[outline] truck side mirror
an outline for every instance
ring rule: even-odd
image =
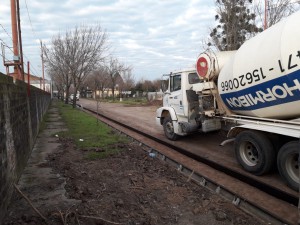
[[[161,89],[163,93],[167,91],[168,90],[169,82],[169,75],[163,75],[161,82]]]

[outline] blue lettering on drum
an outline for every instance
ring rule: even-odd
[[[224,94],[221,94],[222,99],[229,109],[234,110],[253,110],[272,106],[300,100],[300,69],[288,75],[284,75],[275,79],[238,91]]]

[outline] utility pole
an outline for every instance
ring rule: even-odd
[[[17,15],[18,21],[17,19],[18,31],[18,37],[20,54],[19,69],[21,73],[21,79],[23,82],[25,78],[24,75],[24,64],[23,57],[22,40],[21,30],[20,13],[19,0],[16,0],[17,6]]]
[[[30,95],[30,63],[28,60],[27,65],[28,70],[27,75],[27,93],[29,97]]]
[[[16,4],[15,0],[11,0],[11,13],[12,31],[13,48],[13,52],[14,70],[14,74],[13,72],[14,79],[20,78],[19,77],[18,64],[20,60],[19,58],[18,41],[17,21],[16,10]]]
[[[268,27],[267,21],[268,15],[268,0],[265,0],[265,7],[264,22],[264,29],[265,31]]]
[[[6,67],[7,75],[9,75],[9,67],[12,66],[14,67],[14,71],[13,74],[14,80],[18,79],[24,81],[23,60],[22,51],[21,41],[22,43],[21,36],[20,13],[19,12],[19,0],[11,0],[11,14],[12,30],[13,50],[13,60],[11,61],[5,61],[4,64]]]
[[[40,40],[41,49],[41,53],[42,67],[42,76],[43,82],[42,80],[43,84],[43,89],[45,92],[45,86],[44,71],[44,62],[43,53],[43,49],[42,40]]]

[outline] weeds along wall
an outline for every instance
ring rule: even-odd
[[[47,110],[51,100],[50,94],[32,86],[30,86],[30,96],[27,91],[28,87],[27,84],[17,80],[14,84],[12,77],[7,76],[0,73],[0,175],[0,225],[5,214],[14,189],[13,185],[18,182],[18,180],[27,162],[33,148],[34,143],[38,134],[40,122],[42,121],[43,117]]]

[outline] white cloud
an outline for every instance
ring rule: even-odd
[[[125,48],[132,49],[136,49],[134,50],[138,49],[142,49],[143,47],[143,46],[138,44],[135,40],[130,40],[130,39],[128,40],[123,40],[121,46],[122,44]]]
[[[148,79],[158,78],[164,73],[192,64],[201,50],[201,42],[202,38],[207,36],[208,32],[208,24],[214,22],[214,8],[213,1],[209,0],[191,0],[187,1],[177,0],[60,0],[45,1],[35,0],[27,1],[31,21],[31,25],[28,16],[25,1],[20,1],[23,42],[23,46],[26,56],[31,62],[37,75],[41,74],[40,63],[40,51],[39,40],[42,39],[44,43],[50,43],[51,38],[59,33],[83,23],[88,24],[100,23],[103,28],[108,31],[112,54],[128,65],[132,65],[134,69],[134,74],[137,79],[142,76]],[[4,3],[0,3],[0,22],[9,33],[11,32],[10,23],[10,10],[9,1],[5,1]],[[3,31],[0,25],[0,38],[10,45],[11,39]],[[4,66],[0,66],[0,71],[5,72]]]
[[[163,53],[152,50],[147,50],[144,52],[149,53],[156,56],[160,57],[164,57],[166,55],[164,54]]]

